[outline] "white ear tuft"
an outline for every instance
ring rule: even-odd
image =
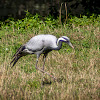
[[[64,38],[60,37],[57,42],[57,46],[58,45],[59,41],[66,41]]]

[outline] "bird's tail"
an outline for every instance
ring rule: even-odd
[[[22,45],[13,56],[12,58],[13,58],[10,64],[11,66],[12,62],[14,64],[10,67],[13,67],[19,59],[23,56],[24,56],[22,52],[25,48],[25,47],[26,46]]]

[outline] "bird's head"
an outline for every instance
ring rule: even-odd
[[[74,49],[74,47],[71,43],[69,38],[67,36],[63,36],[59,38],[58,41],[61,41],[66,43]]]

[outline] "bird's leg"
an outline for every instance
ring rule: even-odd
[[[35,68],[37,69],[38,59],[36,60],[36,64]]]
[[[53,78],[56,79],[53,75],[51,75],[47,72],[46,72],[43,70],[37,67],[39,56],[37,55],[36,65],[35,68],[39,70],[43,73],[48,75]],[[46,58],[45,57],[45,59],[46,59]],[[45,64],[45,61],[44,62]]]
[[[44,54],[43,59],[44,60],[43,65],[43,71],[44,69],[45,62],[46,60],[47,54]]]
[[[35,68],[38,69],[37,65],[38,63],[39,55],[37,55],[36,64]]]
[[[48,54],[44,54],[43,57],[43,69],[42,67],[43,71],[44,71],[44,67],[47,55]],[[43,81],[44,73],[43,74],[41,85],[43,86]]]
[[[35,68],[39,70],[43,73],[46,74],[55,79],[57,78],[55,77],[54,76],[49,74],[49,73],[44,71],[41,69],[37,67]]]

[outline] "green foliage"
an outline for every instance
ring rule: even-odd
[[[1,26],[1,29],[12,29],[14,32],[21,33],[25,34],[27,31],[28,30],[34,30],[41,29],[42,30],[49,26],[49,27],[53,27],[52,28],[56,26],[58,26],[58,20],[53,19],[51,16],[45,18],[44,22],[41,17],[37,14],[33,16],[34,15],[32,15],[27,11],[26,10],[27,14],[26,12],[26,17],[22,19],[19,20],[19,19],[16,21],[12,18],[7,19],[5,22],[0,22]]]
[[[34,16],[27,11],[26,12],[26,17],[22,19],[15,21],[14,18],[10,18],[8,19],[4,22],[0,22],[1,26],[1,29],[12,29],[14,32],[21,33],[25,34],[27,31],[28,30],[35,30],[39,29],[42,30],[47,28],[48,27],[54,28],[57,27],[62,26],[59,24],[59,20],[57,19],[55,19],[51,16],[47,16],[49,17],[44,18],[44,20],[42,20],[43,18],[37,14],[35,15]],[[91,25],[89,24],[95,25],[100,23],[100,15],[97,16],[97,18],[94,14],[89,17],[89,18],[86,16],[85,15],[80,18],[76,17],[72,17],[67,20],[67,25],[70,27],[69,25],[75,24],[73,25],[78,26]]]
[[[89,17],[89,18],[86,16],[85,15],[80,18],[76,17],[71,17],[73,18],[69,19],[69,23],[71,23],[77,26],[78,26],[91,25],[89,24],[95,25],[99,23],[100,21],[100,15],[97,16],[97,18],[94,14]]]
[[[52,28],[55,27],[59,26],[58,22],[59,24],[59,20],[57,19],[55,19],[51,16],[47,16],[49,17],[46,17],[44,22],[47,23],[45,24]]]

